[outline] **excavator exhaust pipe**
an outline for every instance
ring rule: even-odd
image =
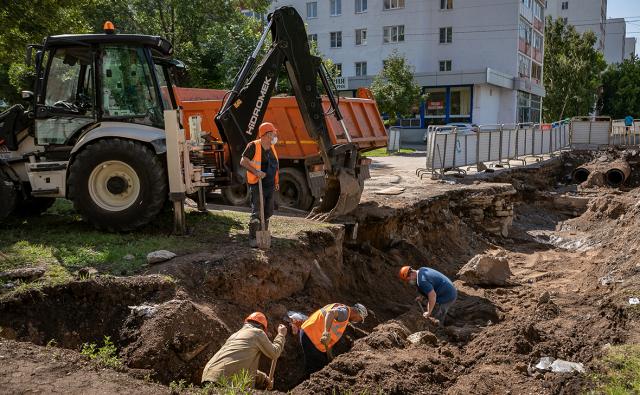
[[[362,194],[363,188],[357,177],[343,170],[339,170],[337,175],[329,175],[326,184],[325,193],[319,206],[313,209],[307,218],[312,220],[327,221],[353,211],[358,206]]]
[[[608,185],[614,187],[618,187],[624,184],[627,179],[631,173],[631,169],[628,163],[625,161],[620,160],[612,163],[611,164],[605,174],[605,180]]]

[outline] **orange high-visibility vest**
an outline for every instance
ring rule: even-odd
[[[302,325],[302,328],[307,336],[319,351],[326,352],[327,348],[320,340],[325,328],[325,318],[329,311],[336,306],[342,306],[338,303],[337,303],[327,305],[313,313]],[[330,333],[330,339],[328,345],[329,349],[341,338],[347,326],[349,319],[348,319],[343,322],[338,322],[334,320],[329,331]],[[348,316],[351,310],[347,305]]]
[[[255,152],[253,157],[250,161],[251,167],[261,172],[262,160],[262,155],[261,157],[262,150],[261,143],[259,139],[251,142],[250,144],[254,144],[255,148]],[[259,179],[259,178],[249,171],[247,170],[246,178],[249,184],[257,184]],[[279,183],[279,167],[275,175],[275,184],[278,185]],[[278,160],[278,156],[274,145],[272,145],[271,150],[277,160]]]

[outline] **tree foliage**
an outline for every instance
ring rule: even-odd
[[[421,98],[421,90],[418,84],[414,81],[413,68],[408,63],[405,57],[394,51],[384,62],[383,70],[375,77],[371,86],[371,90],[381,111],[388,114],[392,123],[395,123],[396,117],[409,114],[412,108],[418,105]]]
[[[594,45],[597,39],[593,32],[588,31],[581,35],[575,29],[572,25],[565,24],[561,19],[553,20],[548,16],[545,31],[544,80],[546,96],[543,102],[544,119],[548,122],[573,116],[587,115],[593,111],[596,100],[597,91],[601,82],[601,75],[607,66],[602,54],[595,49]]]
[[[616,119],[624,118],[630,115],[635,118],[640,118],[640,59],[636,56],[632,59],[628,59],[619,64],[610,65],[603,75],[602,113]]]
[[[173,43],[175,57],[185,62],[190,76],[188,86],[227,88],[246,57],[255,46],[262,30],[262,23],[256,19],[248,18],[241,14],[241,8],[248,8],[261,12],[266,11],[269,0],[227,0],[223,1],[189,0],[14,0],[3,2],[0,11],[0,98],[16,101],[18,90],[26,87],[22,78],[27,72],[24,62],[24,47],[30,43],[39,43],[48,35],[72,33],[101,32],[104,20],[111,20],[116,26],[117,32],[160,35]]]

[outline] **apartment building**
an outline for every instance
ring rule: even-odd
[[[403,55],[414,68],[416,82],[429,94],[413,120],[404,122],[417,126],[455,122],[470,122],[480,124],[539,122],[541,118],[541,103],[545,93],[542,83],[544,38],[544,6],[542,0],[514,0],[510,1],[476,0],[279,0],[272,3],[273,8],[285,5],[293,5],[305,20],[309,39],[316,41],[320,52],[339,66],[342,78],[338,79],[342,95],[351,95],[357,88],[370,86],[374,76],[382,70],[384,61],[394,50]]]
[[[607,63],[619,63],[623,60],[635,55],[635,39],[626,36],[626,24],[624,18],[615,18],[607,19],[607,0],[547,0],[547,13],[554,18],[562,18],[565,22],[574,26],[578,32],[583,33],[587,31],[593,31],[596,35],[598,39],[595,45],[596,49],[604,54]]]

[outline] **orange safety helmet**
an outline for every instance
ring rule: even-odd
[[[246,317],[244,322],[247,323],[250,321],[255,322],[261,325],[262,325],[264,331],[266,332],[268,325],[267,319],[265,315],[263,313],[259,312],[255,312]]]
[[[404,266],[400,269],[399,273],[399,277],[404,281],[408,281],[410,276],[411,271],[411,267],[409,266]]]
[[[261,124],[259,128],[258,137],[261,137],[270,132],[277,132],[277,131],[276,127],[271,123],[269,122],[265,122]]]

